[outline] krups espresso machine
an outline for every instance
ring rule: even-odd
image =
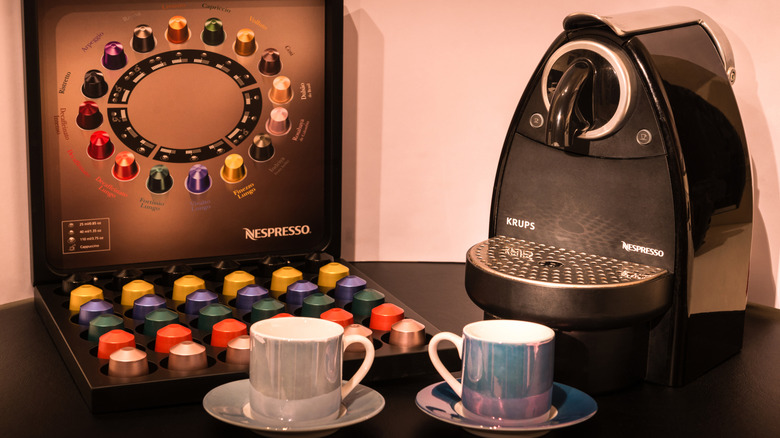
[[[611,16],[577,13],[564,18],[564,32],[552,44],[533,75],[516,110],[503,147],[494,186],[488,239],[473,246],[467,253],[465,286],[471,299],[484,311],[486,317],[530,320],[546,324],[556,330],[555,380],[595,393],[617,390],[642,380],[673,386],[684,385],[741,350],[752,229],[752,185],[745,137],[732,86],[735,76],[732,52],[724,33],[713,21],[694,9],[675,7]]]

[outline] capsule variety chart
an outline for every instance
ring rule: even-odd
[[[329,202],[333,163],[332,122],[341,118],[328,112],[333,77],[328,77],[329,50],[326,45],[326,7],[323,1],[303,0],[291,3],[262,1],[148,3],[138,2],[74,2],[71,6],[52,7],[40,13],[38,34],[41,106],[47,261],[56,270],[65,272],[86,268],[239,254],[283,252],[291,248],[316,249],[329,239]]]

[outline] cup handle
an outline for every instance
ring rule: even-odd
[[[364,346],[365,352],[365,357],[360,367],[346,383],[342,384],[341,391],[342,400],[356,387],[365,376],[369,370],[373,362],[375,355],[374,345],[367,337],[355,334],[344,336],[344,351],[351,343],[360,343]]]
[[[462,349],[463,341],[462,337],[450,332],[441,332],[433,336],[428,346],[428,351],[431,362],[438,373],[443,377],[445,381],[459,397],[462,397],[462,383],[455,379],[451,373],[443,364],[438,355],[437,345],[442,341],[448,341],[454,344],[457,349],[459,357],[462,357]]]

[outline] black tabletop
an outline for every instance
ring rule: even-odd
[[[725,437],[780,437],[780,310],[748,304],[743,351],[685,387],[671,388],[650,384],[640,384],[617,393],[593,396],[599,406],[596,415],[583,423],[549,432],[546,437],[673,437],[696,436]],[[93,415],[82,399],[70,375],[29,299],[0,306],[0,434],[6,437],[87,436],[165,436],[170,437],[257,436],[251,431],[220,422],[206,413],[200,403]],[[441,330],[459,333],[464,324],[482,318],[482,313],[467,297],[463,284],[464,265],[448,263],[365,263],[354,263],[363,272]],[[473,436],[462,429],[429,417],[415,406],[415,396],[422,388],[441,380],[438,375],[372,383],[366,385],[383,395],[386,407],[373,419],[338,430],[332,437],[446,437]]]

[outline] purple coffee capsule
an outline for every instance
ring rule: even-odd
[[[263,298],[267,297],[269,293],[268,290],[255,284],[251,284],[246,286],[245,286],[238,290],[235,303],[235,307],[242,310],[251,310],[253,304]]]
[[[166,302],[164,298],[158,295],[148,294],[135,300],[133,304],[132,318],[136,320],[144,320],[147,314],[156,309],[166,308]]]
[[[127,62],[127,58],[122,43],[115,41],[111,41],[104,46],[104,54],[102,58],[102,63],[105,68],[112,70],[119,70],[126,66]]]
[[[83,304],[80,308],[78,322],[81,325],[89,325],[90,321],[96,317],[103,314],[109,314],[113,313],[113,305],[105,300],[97,299],[93,299]]]
[[[215,293],[205,289],[199,289],[187,295],[184,310],[186,314],[193,315],[197,315],[202,308],[213,303],[218,303],[218,295]]]
[[[354,294],[364,289],[365,289],[367,282],[363,279],[354,275],[349,275],[337,281],[334,291],[334,297],[336,300],[349,302],[352,301]]]
[[[211,187],[211,178],[206,167],[200,164],[196,164],[191,167],[185,182],[185,186],[188,191],[193,194],[200,194],[205,192]]]
[[[315,284],[307,280],[299,280],[289,285],[286,292],[285,298],[288,306],[295,306],[299,307],[303,305],[303,300],[310,295],[319,291],[318,286]]]

